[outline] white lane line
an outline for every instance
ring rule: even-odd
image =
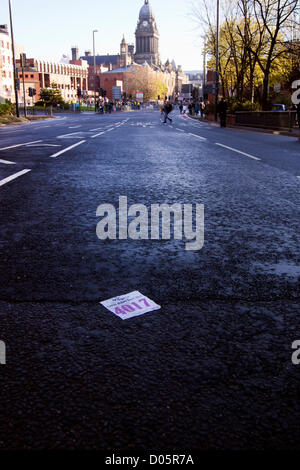
[[[6,164],[9,165],[14,165],[17,163],[9,161],[0,159],[0,163]]]
[[[99,128],[91,129],[89,132],[99,131],[103,129],[103,127]]]
[[[66,134],[62,135],[56,137],[59,139],[68,138],[72,136],[72,138],[81,138],[77,135],[82,133],[80,132],[75,132],[73,133]],[[77,137],[73,137],[73,136],[77,136]]]
[[[78,126],[70,126],[69,129],[74,129],[82,127],[81,125],[76,125]]]
[[[104,130],[103,132],[101,132],[95,135],[91,136],[91,138],[95,138],[106,133],[105,132]]]
[[[244,152],[230,147],[219,143],[217,143],[215,144],[221,147],[225,148],[234,152],[241,154],[257,161],[258,161],[262,160],[259,158]]]
[[[31,171],[30,169],[25,169],[6,178],[0,181],[0,186],[2,186],[11,181]]]
[[[86,140],[84,140],[82,141],[77,143],[59,152],[55,154],[50,156],[50,158],[55,158],[74,148],[86,142]]]
[[[300,176],[297,176],[298,179],[300,179]]]
[[[43,141],[41,140],[36,141],[30,142],[14,145],[3,148],[0,148],[0,152],[1,151],[5,150],[19,147],[24,146],[31,144],[39,143]]]
[[[30,145],[25,146],[27,147],[61,147],[61,145],[55,144],[34,144]]]
[[[201,140],[202,141],[207,141],[207,139],[205,138],[192,133],[189,133],[189,135],[193,136]]]
[[[113,128],[109,129],[108,128],[106,132],[109,132],[115,129]]]
[[[181,132],[186,132],[182,129],[178,128],[175,129]]]

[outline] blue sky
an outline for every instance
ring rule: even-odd
[[[119,52],[119,46],[124,32],[127,42],[134,42],[134,34],[138,18],[138,13],[145,0],[113,0],[109,1],[97,0],[51,0],[44,2],[37,0],[12,0],[14,19],[15,41],[24,46],[27,56],[52,60],[59,60],[63,54],[70,54],[71,45],[78,45],[81,55],[86,50],[92,49],[92,29],[98,29],[96,51],[102,54],[115,54]],[[190,16],[191,11],[190,0],[150,0],[156,19],[160,34],[160,50],[162,61],[174,58],[177,64],[181,64],[185,70],[198,70],[202,68],[201,41]],[[0,24],[8,23],[8,0],[0,0]]]

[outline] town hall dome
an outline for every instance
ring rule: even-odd
[[[149,0],[145,0],[145,4],[143,6],[140,11],[139,18],[141,20],[147,20],[154,19],[154,17],[152,9],[150,5],[149,4]]]

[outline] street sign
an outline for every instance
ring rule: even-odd
[[[25,68],[26,66],[26,55],[27,54],[24,53],[20,54],[20,63],[22,68]]]
[[[137,93],[136,94],[136,99],[142,102],[144,98],[144,93],[140,92],[139,92]]]
[[[112,95],[113,99],[118,100],[122,98],[122,90],[120,86],[113,86],[112,89]]]

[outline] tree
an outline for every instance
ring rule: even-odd
[[[285,29],[289,21],[298,7],[298,0],[253,0],[254,4],[254,10],[257,28],[259,35],[259,40],[263,46],[264,54],[260,56],[255,50],[251,49],[252,54],[254,55],[264,75],[263,82],[262,105],[264,110],[267,108],[270,77],[274,63],[282,56],[287,54],[287,49],[285,41]]]
[[[264,109],[268,109],[269,86],[279,83],[285,82],[297,68],[297,50],[295,53],[295,41],[291,40],[291,32],[297,26],[295,22],[298,0],[222,0],[219,48],[219,70],[222,95],[227,96],[233,96],[240,102],[248,100],[254,103],[256,93]],[[208,0],[198,0],[194,6],[193,14],[196,21],[201,24],[204,33],[207,53],[211,56],[208,64],[210,68],[216,68],[216,12],[215,3]]]
[[[55,105],[58,103],[62,105],[64,104],[64,100],[63,100],[61,92],[58,88],[57,84],[53,83],[52,83],[50,88],[45,88],[41,89],[40,94],[40,100],[44,102],[47,105]]]
[[[135,70],[133,72],[127,73],[125,81],[125,85],[127,96],[131,95],[135,97],[137,92],[142,92],[144,95],[144,101],[152,100],[156,100],[159,95],[164,96],[168,93],[168,89],[164,81],[162,72],[155,71],[149,66],[135,66]]]

